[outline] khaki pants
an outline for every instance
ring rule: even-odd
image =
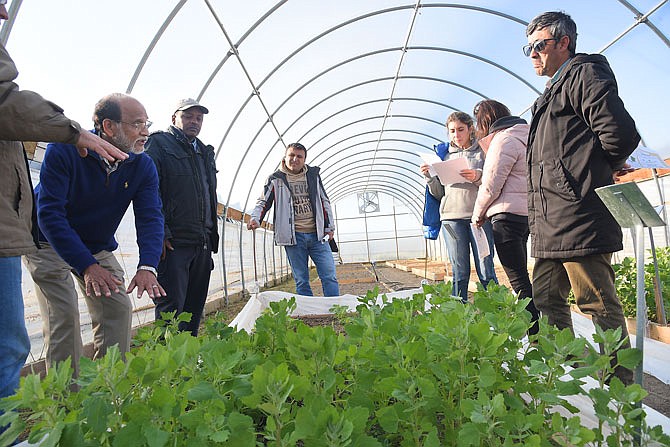
[[[37,254],[24,256],[24,262],[34,281],[43,323],[44,343],[46,347],[46,362],[47,368],[71,356],[75,377],[79,372],[79,359],[82,353],[82,345],[77,292],[75,288],[71,267],[63,261],[49,244],[42,243],[43,247]],[[92,322],[94,338],[94,359],[104,356],[108,347],[118,345],[122,354],[129,351],[131,323],[132,306],[123,284],[119,286],[119,292],[114,293],[109,297],[86,296],[83,278],[74,275],[84,296]],[[123,279],[123,270],[111,252],[103,251],[94,255],[99,264],[119,278]]]
[[[592,317],[592,321],[603,330],[621,328],[623,338],[629,337],[621,305],[616,293],[614,283],[614,273],[611,266],[611,253],[561,259],[550,259],[542,258],[536,259],[533,274],[533,301],[542,314],[547,316],[549,323],[561,329],[568,328],[574,332],[570,310],[567,300],[570,290],[573,290],[577,305],[582,312]],[[626,385],[633,382],[632,370],[618,368],[615,373]],[[627,339],[622,348],[629,348],[630,344]]]

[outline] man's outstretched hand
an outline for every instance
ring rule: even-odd
[[[122,151],[115,146],[96,135],[83,129],[80,133],[76,144],[79,154],[82,158],[87,156],[88,150],[92,150],[104,158],[111,162],[118,160],[124,160],[128,158],[128,154]]]

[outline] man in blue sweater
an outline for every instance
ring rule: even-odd
[[[110,346],[118,345],[122,354],[129,350],[132,306],[128,295],[136,288],[139,297],[146,291],[150,298],[157,299],[166,295],[156,278],[156,269],[161,253],[164,229],[156,168],[150,158],[142,153],[151,123],[142,104],[132,97],[122,94],[111,94],[101,99],[95,106],[94,121],[95,133],[129,155],[126,160],[111,163],[93,153],[82,159],[69,144],[54,143],[48,144],[40,174],[40,182],[35,191],[42,249],[37,254],[25,256],[25,263],[36,285],[36,292],[42,315],[47,367],[71,357],[76,376],[82,347],[79,318],[78,297],[71,274],[75,277],[84,295],[91,318],[94,335],[94,358],[102,357]],[[137,273],[125,289],[123,278],[124,272],[112,252],[119,246],[113,236],[132,201],[140,256]]]

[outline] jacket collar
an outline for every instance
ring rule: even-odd
[[[469,148],[465,149],[460,148],[454,145],[455,144],[450,144],[448,148],[448,152],[450,153],[467,152],[477,150],[479,149],[479,145],[477,141],[475,141]]]
[[[494,122],[489,130],[489,135],[493,133],[513,126],[519,124],[527,124],[526,120],[516,116],[507,116],[499,119]]]
[[[578,53],[566,62],[563,67],[559,77],[547,87],[545,91],[537,100],[532,109],[532,114],[535,115],[540,108],[544,107],[549,102],[553,95],[553,92],[560,88],[569,76],[570,72],[583,63],[592,63],[606,66],[608,70],[612,71],[605,56],[598,54],[592,54]]]
[[[178,128],[171,124],[168,129],[168,133],[172,134],[180,143],[193,147],[193,144],[188,139],[181,129]],[[204,147],[204,145],[196,136],[195,140],[199,147]]]

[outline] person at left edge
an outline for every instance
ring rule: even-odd
[[[26,157],[21,141],[55,141],[71,143],[75,151],[82,157],[94,151],[110,161],[127,158],[125,154],[109,143],[89,132],[81,130],[79,124],[64,115],[61,108],[34,92],[20,89],[14,81],[18,75],[17,68],[4,46],[0,43],[0,398],[12,395],[19,384],[20,372],[30,351],[30,342],[25,325],[21,280],[21,255],[37,251],[37,229],[31,181]],[[5,0],[0,0],[0,21],[9,19]],[[86,62],[80,61],[79,67],[85,70]],[[5,427],[0,427],[1,434]]]
[[[128,294],[136,288],[140,297],[144,292],[157,301],[166,294],[158,282],[156,272],[163,240],[163,221],[156,169],[150,158],[142,153],[151,123],[142,104],[128,95],[116,93],[104,97],[96,104],[93,119],[96,134],[129,154],[125,161],[110,163],[94,154],[82,159],[68,144],[50,143],[47,147],[36,192],[38,220],[42,248],[35,254],[26,255],[25,263],[36,285],[36,292],[42,315],[46,349],[47,368],[71,356],[75,375],[78,375],[82,344],[81,340],[77,293],[71,275],[73,273],[84,295],[91,318],[94,337],[94,358],[101,358],[112,345],[118,345],[122,355],[129,350],[132,308]],[[112,252],[119,246],[113,235],[132,201],[139,251],[139,263],[137,271],[127,288],[123,287],[123,269]]]

